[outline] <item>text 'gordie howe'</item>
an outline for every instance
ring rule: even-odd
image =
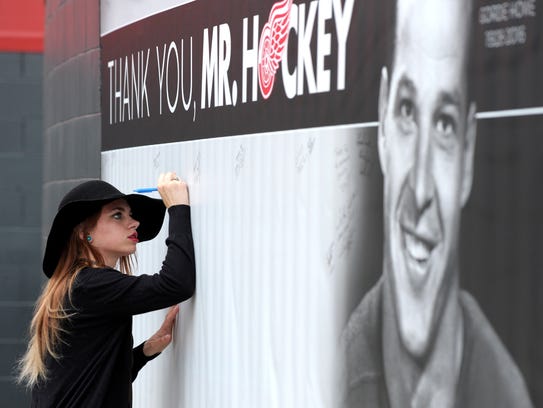
[[[273,92],[284,92],[285,98],[292,99],[298,96],[345,90],[346,79],[347,42],[351,25],[354,0],[316,0],[306,3],[294,4],[292,0],[281,0],[273,5],[268,16],[255,15],[243,18],[237,28],[231,23],[223,23],[202,29],[200,39],[190,33],[152,47],[143,48],[107,61],[107,82],[103,84],[108,99],[109,111],[103,113],[109,116],[109,125],[150,117],[154,115],[175,114],[182,110],[192,115],[195,122],[197,110],[257,102],[269,98]],[[232,55],[238,56],[242,60],[233,65]],[[234,73],[232,66],[240,67]],[[197,43],[202,50],[196,51]]]

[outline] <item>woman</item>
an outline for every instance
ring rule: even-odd
[[[61,201],[48,238],[43,261],[43,270],[49,279],[38,301],[31,325],[31,337],[27,351],[21,362],[20,379],[32,389],[32,407],[126,407],[131,405],[131,384],[140,369],[170,343],[173,324],[178,311],[177,305],[169,311],[160,330],[147,341],[132,350],[132,316],[174,305],[191,297],[195,287],[195,268],[187,185],[178,179],[174,173],[166,173],[159,176],[158,187],[162,200],[140,195],[125,195],[109,184],[98,180],[86,182],[71,190]],[[131,276],[131,262],[129,256],[135,252],[137,243],[155,238],[161,228],[166,207],[169,214],[169,235],[166,241],[167,251],[160,273],[153,275]]]

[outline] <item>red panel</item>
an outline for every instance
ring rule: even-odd
[[[44,0],[0,0],[0,51],[29,52],[43,52],[44,15]]]

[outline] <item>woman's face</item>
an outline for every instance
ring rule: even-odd
[[[120,257],[129,255],[135,252],[138,241],[137,229],[140,223],[131,217],[131,209],[125,199],[118,199],[103,206],[96,224],[90,231],[85,231],[83,239],[87,239],[88,234],[91,238],[90,245],[102,255],[107,266],[115,267]]]

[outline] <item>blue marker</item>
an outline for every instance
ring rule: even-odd
[[[158,191],[156,187],[151,187],[153,188],[142,188],[134,189],[133,191],[137,193],[148,193],[156,191]]]

